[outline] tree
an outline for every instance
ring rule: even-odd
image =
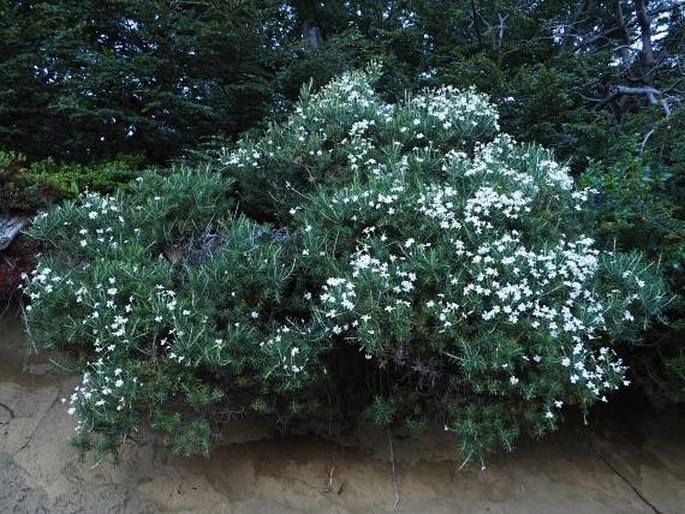
[[[274,11],[269,2],[220,1],[180,2],[86,1],[66,2],[5,2],[4,10],[16,24],[6,28],[12,37],[4,50],[14,58],[5,65],[41,94],[41,103],[29,108],[30,99],[11,106],[12,98],[3,103],[10,116],[22,116],[44,137],[52,133],[53,140],[43,147],[30,146],[28,130],[15,129],[13,137],[6,136],[0,144],[26,150],[32,157],[50,155],[73,160],[84,160],[123,153],[145,153],[152,161],[163,161],[208,135],[223,134],[232,137],[255,124],[263,115],[271,100],[273,79],[270,67],[274,27],[271,21]]]

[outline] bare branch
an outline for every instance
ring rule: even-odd
[[[623,86],[616,86],[616,92],[621,94],[634,95],[643,95],[641,94],[650,95],[662,95],[662,92],[650,86],[639,87]],[[656,104],[655,100],[652,104]]]
[[[640,147],[640,154],[641,156],[644,152],[645,147],[650,137],[652,136],[656,129],[652,128],[644,137]]]
[[[562,49],[567,52],[573,50],[573,30],[589,6],[589,0],[581,0],[578,4],[573,16],[569,23],[564,26],[564,35],[562,43]]]

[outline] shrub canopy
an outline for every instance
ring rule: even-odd
[[[428,421],[437,419],[455,433],[466,460],[499,448],[510,449],[522,431],[540,435],[556,427],[566,406],[587,407],[627,382],[626,369],[613,348],[621,340],[633,340],[666,302],[659,271],[636,255],[598,249],[590,235],[592,190],[576,189],[567,169],[542,147],[517,144],[512,137],[499,133],[497,111],[483,94],[446,87],[425,91],[397,104],[384,103],[372,88],[379,69],[373,65],[364,72],[347,73],[313,95],[305,88],[292,116],[255,138],[241,140],[234,149],[220,149],[206,164],[141,177],[129,192],[106,196],[91,193],[40,216],[30,231],[46,248],[27,286],[27,322],[38,345],[63,349],[79,358],[84,378],[69,400],[70,411],[78,416],[81,442],[112,450],[144,421],[164,432],[172,449],[184,454],[208,450],[215,423],[251,412],[328,427],[332,419],[355,423],[361,415],[418,434]]]

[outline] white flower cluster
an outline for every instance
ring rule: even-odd
[[[338,107],[343,104],[349,111],[355,111],[359,108],[363,108],[377,107],[379,103],[376,94],[369,84],[369,73],[376,74],[381,70],[377,64],[371,64],[369,68],[365,71],[357,71],[345,74],[331,81],[316,94],[312,102],[317,108],[324,109],[330,106]],[[387,110],[387,105],[382,109]]]
[[[86,409],[113,408],[119,411],[130,404],[131,397],[127,397],[128,393],[135,395],[134,389],[144,384],[129,370],[120,368],[137,344],[152,344],[151,351],[159,358],[187,366],[192,364],[184,353],[184,346],[180,344],[188,336],[183,328],[191,314],[190,310],[180,308],[174,291],[158,284],[154,297],[141,304],[130,295],[123,297],[118,287],[120,281],[113,276],[91,288],[83,286],[75,291],[76,303],[87,309],[81,322],[86,329],[98,359],[88,364],[82,383],[76,387],[70,399],[70,413]],[[156,334],[167,334],[158,340]],[[131,323],[131,319],[138,319],[137,323]],[[139,323],[141,319],[147,320],[144,324]],[[130,270],[122,269],[123,274]]]
[[[259,346],[265,354],[272,356],[274,363],[274,367],[267,373],[266,378],[273,372],[276,367],[280,367],[284,375],[292,377],[305,373],[305,369],[309,359],[298,345],[297,340],[306,336],[306,330],[304,333],[300,327],[284,325],[277,328],[275,334],[268,339],[259,343]]]
[[[565,191],[570,191],[574,185],[573,179],[570,177],[568,168],[561,165],[555,161],[548,160],[544,160],[538,163],[538,167],[546,173],[547,177],[547,185],[556,186]]]
[[[158,284],[152,297],[140,298],[136,292],[144,271],[138,267],[116,259],[136,242],[141,230],[129,227],[123,213],[127,211],[118,198],[85,192],[77,209],[69,205],[57,207],[49,216],[41,216],[37,223],[47,223],[52,220],[70,219],[62,223],[84,239],[73,249],[95,257],[66,274],[60,274],[45,266],[37,268],[27,278],[26,293],[31,301],[26,314],[39,319],[41,310],[50,309],[57,303],[59,307],[72,306],[71,316],[63,321],[63,328],[79,345],[90,345],[96,360],[87,364],[82,383],[78,385],[70,399],[70,413],[83,413],[95,409],[104,412],[110,408],[120,411],[131,403],[125,392],[142,386],[142,382],[123,364],[129,360],[129,356],[150,347],[156,358],[177,364],[191,365],[183,343],[186,338],[185,328],[191,316],[190,308],[180,304],[173,290]],[[103,271],[107,265],[109,272]],[[85,276],[78,271],[86,271]]]
[[[110,361],[101,358],[96,361],[87,364],[87,370],[82,376],[81,382],[77,385],[69,398],[63,398],[62,403],[69,403],[68,414],[73,415],[78,415],[79,420],[75,429],[79,432],[84,431],[84,419],[92,416],[94,412],[104,413],[109,412],[119,412],[130,409],[136,394],[136,389],[143,386],[136,376],[132,376],[125,370]]]
[[[465,91],[461,91],[451,86],[444,86],[436,89],[430,89],[411,98],[406,107],[421,113],[418,125],[428,124],[437,125],[445,131],[453,131],[463,134],[467,134],[477,127],[486,127],[490,126],[493,133],[499,131],[498,119],[499,114],[495,107],[490,103],[487,96],[476,92],[474,88]]]
[[[117,249],[123,244],[127,244],[129,240],[120,240],[118,225],[125,225],[125,220],[121,213],[121,206],[117,198],[96,193],[88,192],[82,195],[83,210],[87,210],[87,218],[83,218],[78,233],[81,238],[78,243],[80,247],[85,248],[89,246],[95,246],[99,249]]]
[[[448,141],[450,132],[468,134],[467,125],[491,135],[497,131],[497,112],[482,95],[443,88],[412,97],[402,107],[386,108],[354,121],[339,149],[347,158],[347,169],[353,180],[347,185],[316,197],[291,211],[307,223],[306,255],[327,255],[322,249],[333,249],[320,237],[330,238],[330,221],[354,228],[354,251],[349,254],[347,270],[327,279],[318,298],[319,317],[328,334],[358,341],[362,350],[370,354],[392,338],[388,332],[395,323],[411,330],[411,317],[427,315],[434,318],[443,337],[459,337],[465,327],[480,323],[487,328],[512,326],[512,333],[536,332],[551,341],[546,366],[551,358],[566,376],[570,387],[582,387],[600,399],[618,384],[616,378],[624,375],[625,367],[612,351],[595,343],[609,329],[605,315],[618,304],[625,306],[624,321],[635,319],[629,305],[639,300],[639,292],[624,289],[605,293],[597,282],[600,259],[612,257],[595,249],[593,240],[575,232],[574,212],[581,210],[591,191],[575,191],[568,169],[553,160],[550,153],[538,148],[519,146],[510,136],[500,135],[488,144],[477,144],[471,156],[457,147],[440,153],[430,145],[408,151],[404,146],[410,136],[419,141],[428,133],[444,132],[442,139]],[[432,275],[426,290],[416,291],[420,268]],[[392,126],[399,140],[378,141],[378,136]],[[539,355],[534,352],[522,354],[522,361],[537,363]],[[327,96],[326,103],[342,108],[343,99]],[[539,240],[529,241],[529,227],[533,224]],[[519,376],[509,385],[525,388]],[[353,101],[373,96],[355,92]],[[375,104],[371,100],[363,105],[371,110]],[[350,92],[359,90],[349,83]]]
[[[30,287],[27,287],[25,293],[30,299],[33,305],[27,305],[26,309],[29,313],[35,305],[39,305],[42,297],[52,294],[56,289],[60,289],[65,286],[74,286],[73,280],[67,276],[56,273],[49,267],[40,267],[32,270],[30,276],[25,273],[20,277],[25,281],[30,281]]]
[[[319,295],[321,320],[325,332],[336,336],[341,334],[358,339],[365,354],[370,355],[381,348],[383,334],[379,328],[389,319],[407,318],[413,306],[413,293],[417,279],[417,274],[403,269],[403,264],[408,259],[403,255],[389,254],[385,260],[375,257],[368,245],[362,245],[350,257],[349,265],[351,272],[350,278],[330,277],[322,288],[323,292]],[[406,240],[403,246],[408,249],[414,245],[414,240]],[[370,297],[374,298],[374,302],[362,301]]]

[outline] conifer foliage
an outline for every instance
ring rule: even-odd
[[[306,88],[289,119],[230,149],[218,149],[206,165],[143,177],[130,192],[106,196],[89,193],[38,218],[30,232],[46,248],[27,284],[29,333],[38,345],[63,349],[78,359],[84,378],[67,401],[78,422],[81,443],[110,451],[144,422],[163,432],[171,448],[182,454],[208,451],[218,423],[237,415],[264,415],[329,427],[331,418],[351,423],[363,418],[417,435],[428,421],[438,421],[455,434],[466,461],[499,449],[511,450],[522,431],[540,436],[557,427],[565,409],[604,401],[629,378],[613,346],[634,340],[667,301],[659,270],[636,255],[598,250],[589,232],[592,190],[576,189],[567,169],[540,147],[520,144],[499,130],[497,110],[483,94],[446,87],[422,91],[397,104],[386,104],[372,88],[381,71],[375,66],[344,75],[312,95]]]

